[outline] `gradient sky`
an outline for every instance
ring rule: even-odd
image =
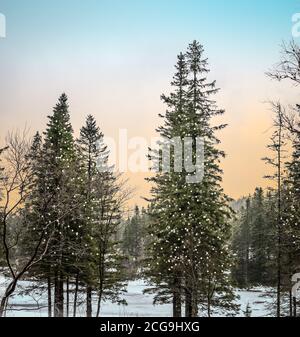
[[[272,122],[271,115],[266,101],[279,98],[284,102],[295,102],[297,94],[297,89],[271,82],[264,73],[278,61],[281,41],[291,41],[292,15],[300,10],[300,0],[81,0],[0,0],[0,13],[5,14],[7,22],[7,39],[0,39],[0,142],[3,142],[7,130],[23,128],[26,123],[32,131],[44,129],[48,115],[60,94],[65,91],[70,99],[71,116],[76,135],[87,114],[93,114],[107,137],[117,137],[119,128],[128,129],[129,136],[144,136],[150,139],[159,123],[158,113],[164,113],[164,107],[160,100],[160,93],[168,93],[177,53],[184,51],[192,40],[196,39],[204,45],[211,69],[210,79],[216,79],[221,90],[217,97],[219,106],[227,109],[223,121],[229,123],[229,127],[219,135],[222,145],[228,156],[222,165],[224,169],[224,188],[229,195],[235,198],[252,192],[255,186],[267,186],[263,178],[266,169],[260,158],[266,155],[266,146]],[[138,189],[132,202],[141,203],[140,195],[147,195],[148,186],[144,181],[144,174],[130,175],[130,184]]]

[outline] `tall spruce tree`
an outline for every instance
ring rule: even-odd
[[[300,133],[299,112],[299,104],[295,106],[296,115],[293,113],[290,115],[284,112],[282,116],[284,128],[288,130],[292,139],[293,147],[293,153],[291,162],[287,165],[287,178],[284,182],[284,186],[283,190],[278,192],[283,198],[282,209],[282,234],[284,243],[283,246],[283,270],[282,276],[289,277],[286,283],[290,293],[290,315],[295,315],[295,306],[292,302],[291,289],[291,274],[300,271],[299,262],[299,216],[297,212],[298,194],[299,180],[297,175],[299,158],[299,138]],[[299,61],[300,57],[300,48],[294,40],[288,44],[282,43],[281,60],[272,71],[268,73],[268,76],[280,82],[285,81],[290,82],[297,87],[300,85],[300,65]],[[280,315],[280,307],[278,311]]]
[[[125,303],[121,297],[125,286],[123,274],[123,257],[120,244],[116,238],[121,220],[121,211],[123,199],[122,183],[120,184],[117,177],[108,163],[109,156],[109,152],[104,142],[104,136],[97,125],[96,120],[90,114],[87,118],[85,126],[81,128],[80,135],[78,142],[80,157],[80,161],[83,168],[84,176],[84,187],[83,194],[85,199],[82,211],[82,216],[84,224],[81,241],[84,248],[84,252],[81,262],[82,267],[80,279],[82,283],[86,285],[87,308],[86,312],[88,317],[92,317],[92,294],[93,290],[97,292],[98,297],[96,315],[98,317],[101,311],[102,301],[109,300],[119,303]]]
[[[219,142],[215,135],[215,131],[221,129],[226,125],[214,126],[210,125],[212,117],[223,114],[223,110],[218,109],[212,96],[218,92],[214,82],[208,82],[206,75],[209,71],[207,65],[207,61],[203,56],[203,47],[195,40],[188,48],[186,55],[180,54],[176,68],[177,72],[172,83],[174,90],[170,96],[162,96],[164,102],[169,106],[164,118],[165,122],[158,130],[161,136],[170,139],[177,136],[182,140],[186,137],[192,137],[194,143],[198,136],[205,140],[205,172],[203,180],[197,183],[188,183],[186,178],[190,175],[187,171],[175,172],[174,165],[174,152],[171,157],[171,172],[160,172],[154,178],[150,179],[155,185],[152,191],[153,195],[151,211],[152,221],[150,228],[152,239],[150,254],[153,263],[149,263],[149,267],[152,278],[160,290],[156,300],[168,301],[171,295],[173,299],[173,316],[181,316],[182,289],[185,293],[185,315],[189,317],[198,315],[199,306],[210,316],[213,312],[213,307],[217,306],[230,310],[235,308],[232,304],[234,296],[230,283],[229,271],[231,258],[228,246],[231,230],[229,221],[232,215],[232,211],[228,205],[229,199],[224,193],[220,185],[222,172],[219,166],[220,159],[225,154],[216,147]],[[194,163],[196,153],[194,148],[192,155]]]
[[[158,293],[155,298],[155,302],[167,302],[172,295],[173,307],[173,317],[181,317],[182,287],[183,273],[179,262],[181,257],[182,245],[179,234],[183,231],[178,214],[180,207],[179,201],[176,197],[175,191],[180,190],[184,183],[184,174],[177,173],[173,171],[170,174],[161,172],[151,179],[155,184],[152,190],[154,197],[149,212],[152,220],[150,223],[149,229],[152,239],[149,244],[149,254],[151,262],[150,269],[150,278],[153,284],[157,284]],[[184,110],[186,106],[188,77],[188,69],[185,57],[182,53],[178,56],[178,61],[176,67],[176,73],[171,84],[175,91],[168,96],[162,95],[162,99],[168,108],[165,116],[161,115],[159,116],[165,119],[165,124],[157,129],[160,135],[168,139],[181,135],[185,120]],[[153,152],[152,156],[156,160],[159,153]],[[170,158],[174,163],[174,155]]]
[[[86,313],[88,318],[92,316],[92,291],[95,286],[95,281],[94,270],[98,267],[95,263],[95,243],[93,239],[94,228],[97,220],[97,212],[100,212],[100,207],[96,192],[95,185],[96,180],[99,179],[99,165],[101,161],[104,165],[107,161],[107,149],[102,140],[103,136],[93,116],[89,115],[86,120],[86,124],[80,129],[80,137],[78,141],[80,155],[81,165],[83,165],[85,181],[84,192],[85,201],[83,209],[84,226],[84,230],[82,238],[82,243],[85,248],[85,252],[82,265],[82,276],[86,285],[87,283],[86,291],[87,301],[87,308]]]
[[[77,145],[74,141],[69,117],[67,97],[63,94],[49,119],[48,127],[44,135],[44,142],[40,135],[36,134],[31,148],[29,162],[33,175],[32,190],[24,212],[27,225],[27,235],[23,245],[24,252],[30,251],[31,247],[29,238],[37,237],[44,230],[46,234],[47,250],[42,259],[31,271],[31,275],[41,280],[47,280],[48,296],[48,316],[70,316],[70,295],[73,291],[73,316],[77,316],[77,308],[79,304],[79,295],[83,285],[86,290],[86,316],[92,316],[92,295],[95,290],[98,294],[97,316],[99,316],[101,302],[107,299],[120,303],[124,303],[120,296],[124,288],[122,268],[123,259],[116,236],[120,222],[122,203],[126,194],[122,191],[123,185],[119,183],[117,178],[107,164],[109,154],[103,141],[103,135],[92,116],[88,116],[86,124],[81,130]],[[74,289],[69,287],[74,281]],[[54,297],[51,291],[54,284]]]
[[[284,288],[289,294],[289,316],[296,316],[296,309],[297,303],[295,298],[294,300],[291,289],[293,285],[292,280],[293,275],[299,272],[300,268],[300,214],[299,210],[300,194],[300,133],[294,135],[292,142],[292,153],[291,160],[286,165],[287,171],[287,175],[284,182],[284,186],[282,194],[283,196],[283,213],[282,218],[283,232],[282,234],[284,243],[283,247],[282,268]],[[300,110],[300,106],[298,104],[295,109]],[[298,121],[298,127],[300,124]]]
[[[281,316],[282,285],[283,239],[283,213],[282,192],[283,180],[284,158],[284,149],[285,145],[284,134],[284,112],[282,107],[280,103],[274,103],[273,107],[275,114],[274,127],[274,131],[271,137],[271,142],[268,146],[268,148],[271,152],[273,156],[262,159],[273,168],[273,172],[269,175],[266,176],[266,178],[276,181],[276,190],[277,204],[275,210],[277,218],[276,224],[277,260],[277,291],[276,310],[277,318]]]
[[[118,239],[118,234],[121,221],[122,210],[123,204],[126,198],[123,190],[123,184],[119,181],[117,176],[113,172],[101,170],[95,185],[96,194],[100,204],[100,211],[97,218],[96,225],[94,229],[94,236],[96,247],[95,259],[97,264],[96,275],[97,285],[96,289],[98,294],[97,309],[96,316],[99,317],[101,312],[102,303],[107,300],[120,304],[127,304],[121,296],[125,291],[126,284],[124,274],[124,257],[121,249],[121,245]]]
[[[290,231],[292,239],[291,241],[293,258],[292,257],[293,263],[293,272],[298,272],[300,265],[300,213],[299,209],[300,197],[300,133],[295,135],[293,142],[293,150],[292,157],[291,161],[287,164],[288,172],[288,176],[287,180],[289,188],[288,190],[289,198],[289,207],[290,205],[289,215],[290,219],[289,224],[291,226]],[[300,112],[300,105],[297,105],[297,111]],[[298,122],[298,127],[300,126],[300,122]]]
[[[82,225],[78,219],[77,207],[81,202],[81,194],[79,188],[81,186],[82,180],[76,168],[77,162],[76,151],[74,145],[73,134],[68,108],[67,96],[62,93],[53,111],[53,115],[49,116],[49,120],[47,129],[44,134],[45,138],[42,147],[40,135],[36,135],[32,148],[31,155],[32,167],[35,177],[35,182],[30,201],[27,207],[30,211],[30,217],[34,219],[34,227],[30,230],[38,232],[42,230],[45,226],[49,226],[49,233],[51,233],[51,240],[46,254],[41,262],[43,270],[47,269],[48,285],[48,307],[49,315],[51,315],[52,297],[51,287],[54,282],[54,316],[64,316],[64,283],[68,280],[78,253],[79,236],[80,229]]]

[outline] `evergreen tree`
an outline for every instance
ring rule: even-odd
[[[246,200],[246,208],[241,210],[241,214],[238,217],[232,239],[232,246],[236,257],[236,261],[232,270],[233,276],[238,286],[248,288],[255,285],[274,286],[276,283],[275,278],[276,267],[275,265],[277,252],[274,243],[276,236],[276,213],[273,212],[276,205],[276,191],[269,191],[265,194],[262,188],[256,188],[255,193]]]
[[[287,166],[287,179],[283,180],[279,171],[282,166],[279,159],[277,162],[278,180],[278,201],[277,205],[278,213],[277,225],[278,233],[278,249],[277,268],[278,272],[277,299],[277,316],[281,316],[281,290],[286,290],[285,285],[289,288],[290,310],[290,316],[293,316],[293,306],[291,292],[291,276],[295,271],[299,272],[299,218],[297,210],[299,202],[298,198],[299,178],[299,146],[300,126],[299,119],[294,114],[290,115],[286,113],[279,103],[276,108],[278,117],[276,121],[278,130],[288,131],[293,144],[293,154],[291,162]],[[300,63],[299,65],[300,49],[294,40],[288,44],[283,43],[280,61],[272,71],[268,73],[269,77],[278,81],[286,81],[290,82],[296,86],[300,83],[299,77]],[[277,140],[277,152],[280,159],[281,142]],[[298,115],[300,106],[296,105],[295,110]]]
[[[251,232],[251,248],[252,252],[251,271],[251,277],[252,283],[262,284],[266,284],[266,280],[268,279],[268,267],[267,269],[268,261],[267,251],[268,243],[268,231],[267,224],[265,216],[265,208],[264,193],[262,188],[256,188],[253,198],[252,205],[253,212],[252,217]]]
[[[74,141],[68,111],[67,96],[63,94],[49,119],[48,127],[44,135],[44,142],[38,132],[33,141],[29,157],[29,163],[33,173],[32,190],[24,211],[27,227],[27,233],[23,241],[23,254],[29,253],[31,248],[30,239],[37,237],[44,231],[47,248],[42,260],[31,270],[31,275],[41,280],[47,280],[48,296],[48,315],[52,316],[52,306],[54,306],[54,316],[70,316],[70,284],[74,281],[75,287],[74,291],[73,316],[76,316],[79,296],[81,286],[86,287],[87,316],[92,316],[92,296],[93,290],[98,292],[98,301],[97,316],[99,316],[101,302],[107,299],[121,303],[120,295],[124,288],[122,269],[123,259],[119,243],[115,238],[120,224],[122,203],[125,195],[122,191],[123,186],[107,165],[108,157],[108,152],[103,140],[103,135],[92,116],[88,116],[86,124],[81,130],[77,145]],[[54,297],[51,293],[54,284]]]
[[[124,230],[122,244],[123,248],[123,252],[128,256],[129,262],[129,266],[132,274],[137,275],[138,268],[139,268],[144,257],[145,230],[145,214],[143,210],[140,213],[139,207],[136,205],[134,215],[130,218],[129,218],[125,224],[125,228]]]
[[[292,141],[293,149],[291,159],[286,165],[287,171],[287,175],[284,182],[284,187],[282,193],[282,203],[283,207],[282,214],[282,241],[284,242],[282,246],[282,283],[283,291],[289,293],[289,315],[294,316],[294,306],[292,292],[291,290],[293,285],[291,280],[293,275],[299,272],[300,264],[300,214],[299,210],[300,194],[300,139],[299,135],[293,136],[293,143]],[[299,105],[296,109],[300,110]]]
[[[35,179],[29,204],[27,204],[28,216],[32,225],[29,231],[38,233],[49,227],[49,233],[51,240],[47,252],[40,264],[40,268],[47,273],[48,283],[48,297],[49,315],[51,315],[52,279],[54,284],[54,316],[64,316],[64,284],[68,279],[74,265],[78,251],[80,229],[82,225],[78,219],[77,206],[82,202],[80,190],[82,179],[76,167],[77,163],[77,156],[72,133],[73,133],[68,109],[67,96],[62,94],[49,119],[48,128],[44,134],[45,140],[41,146],[41,137],[37,134],[32,145],[31,156],[31,164]]]
[[[121,250],[121,245],[117,238],[117,236],[121,222],[122,208],[124,200],[124,193],[122,184],[111,171],[99,172],[99,179],[96,180],[95,186],[97,197],[100,203],[100,209],[94,230],[94,236],[96,248],[95,255],[97,266],[96,274],[97,280],[97,290],[98,296],[96,317],[99,317],[103,301],[109,300],[121,304],[127,304],[121,296],[125,291],[126,284],[124,280],[124,257]]]
[[[293,264],[292,269],[294,273],[296,272],[299,267],[300,263],[300,213],[299,209],[300,199],[300,133],[293,139],[293,149],[292,158],[291,162],[287,164],[288,170],[288,180],[287,178],[288,185],[287,194],[289,195],[288,199],[289,203],[289,220],[287,225],[290,227],[291,241],[291,247]],[[300,110],[300,105],[296,105],[299,112]]]
[[[95,180],[99,178],[99,169],[98,165],[100,161],[104,163],[107,161],[107,150],[102,141],[103,135],[100,131],[93,116],[89,115],[86,121],[86,125],[81,128],[80,133],[80,137],[78,140],[81,164],[83,166],[85,186],[83,191],[85,199],[84,206],[82,210],[82,217],[84,220],[84,227],[81,239],[82,240],[82,244],[85,248],[85,253],[83,259],[81,262],[81,273],[87,287],[86,291],[87,295],[87,317],[92,317],[92,290],[95,285],[94,271],[97,267],[94,256],[95,252],[95,244],[93,238],[94,227],[96,222],[97,212],[100,212],[100,207],[95,188]]]
[[[244,316],[249,318],[250,316],[251,318],[252,312],[251,307],[248,301],[246,308],[246,310],[244,312]]]
[[[142,252],[142,244],[143,236],[142,219],[138,206],[135,207],[135,212],[134,216],[130,219],[129,219],[128,223],[125,228],[123,240],[123,243],[124,251],[136,261],[138,261],[141,256]]]
[[[249,276],[251,240],[251,201],[250,196],[246,201],[246,207],[241,209],[241,216],[237,220],[234,231],[232,241],[232,246],[236,257],[236,261],[232,268],[233,278],[235,279],[238,286],[247,288],[250,284]]]
[[[124,258],[121,252],[120,244],[116,238],[119,228],[121,220],[121,208],[123,200],[122,193],[122,187],[119,183],[117,178],[108,165],[109,152],[104,142],[104,135],[100,130],[93,116],[88,115],[85,126],[81,128],[80,135],[78,141],[81,165],[83,165],[84,173],[84,190],[83,194],[85,199],[82,215],[84,223],[84,228],[81,240],[85,248],[85,252],[81,261],[82,269],[82,274],[81,279],[87,287],[87,317],[92,316],[92,290],[97,291],[98,297],[96,317],[100,315],[101,306],[103,301],[108,300],[119,303],[124,303],[121,297],[125,286],[123,274],[123,266]]]
[[[167,302],[172,295],[173,307],[173,316],[177,317],[181,316],[182,291],[182,285],[183,275],[180,263],[180,255],[183,248],[182,241],[178,238],[183,231],[178,214],[180,207],[179,201],[176,197],[175,191],[181,189],[184,183],[184,175],[179,173],[172,172],[168,173],[161,172],[149,180],[154,182],[155,186],[152,190],[154,197],[149,211],[150,217],[150,224],[149,229],[151,236],[148,255],[151,262],[148,266],[150,269],[148,274],[152,284],[159,286],[153,290],[158,292],[155,298],[155,302]],[[184,109],[186,105],[187,95],[188,69],[184,54],[179,54],[176,69],[176,73],[171,84],[175,91],[168,96],[162,95],[162,100],[167,104],[168,108],[165,116],[161,115],[159,116],[165,119],[165,124],[157,129],[160,135],[168,139],[181,135],[185,120]],[[152,157],[157,160],[159,153],[153,151]],[[174,161],[173,155],[170,159]]]
[[[171,293],[173,296],[174,316],[180,315],[182,289],[185,289],[185,300],[186,316],[197,316],[199,304],[203,306],[210,317],[214,305],[229,309],[235,309],[231,305],[234,295],[230,285],[230,278],[228,274],[231,259],[228,245],[231,232],[229,221],[232,215],[232,211],[228,205],[229,199],[224,193],[220,185],[222,172],[219,166],[220,159],[225,154],[216,147],[219,142],[215,135],[216,130],[222,129],[224,125],[213,127],[210,119],[225,112],[217,108],[216,104],[212,97],[218,90],[215,86],[215,82],[208,82],[206,76],[209,71],[207,65],[207,60],[203,58],[203,47],[195,41],[189,46],[186,56],[180,53],[176,68],[177,72],[172,83],[175,91],[168,97],[162,97],[169,109],[164,117],[165,121],[164,126],[158,129],[161,136],[169,138],[178,137],[182,140],[186,137],[191,137],[194,141],[199,137],[205,140],[205,172],[204,179],[199,183],[189,184],[186,179],[190,174],[185,169],[178,173],[174,168],[174,152],[171,157],[171,172],[159,173],[152,180],[156,184],[152,191],[153,195],[151,213],[153,221],[150,229],[153,240],[150,252],[153,262],[149,267],[153,275],[152,279],[161,290],[161,297],[163,301],[168,301]],[[193,163],[196,158],[196,152],[194,148],[192,155]]]
[[[276,238],[277,246],[276,244],[277,254],[277,310],[277,317],[281,317],[281,306],[282,284],[282,279],[283,235],[283,218],[282,187],[283,179],[284,157],[284,148],[285,144],[284,137],[284,113],[282,107],[280,103],[275,103],[277,104],[273,104],[273,108],[276,115],[275,120],[274,127],[275,129],[271,137],[271,142],[268,146],[268,149],[272,152],[272,157],[264,158],[264,161],[271,166],[274,170],[273,174],[266,176],[268,178],[276,182],[276,190],[277,204],[275,209],[277,218],[276,225]]]
[[[264,219],[266,233],[265,237],[266,241],[265,246],[266,266],[267,272],[266,278],[263,281],[266,286],[276,286],[276,256],[277,250],[274,244],[276,237],[276,222],[277,224],[276,212],[273,210],[276,209],[277,201],[277,194],[276,190],[270,189],[266,191],[264,206],[264,213],[265,221]]]

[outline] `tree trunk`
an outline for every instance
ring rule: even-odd
[[[211,315],[211,300],[209,295],[208,294],[208,298],[207,301],[208,299],[207,308],[207,315],[210,319]]]
[[[63,317],[64,309],[64,290],[63,288],[64,284],[62,272],[56,272],[55,275],[55,287],[54,306],[54,316],[57,317]]]
[[[69,277],[67,277],[66,284],[66,288],[67,286],[66,291],[67,298],[66,301],[67,301],[66,306],[66,316],[69,317],[69,307],[70,303],[69,288]]]
[[[73,317],[76,317],[77,303],[78,296],[79,282],[79,273],[78,271],[76,275],[75,286],[74,300],[73,313]]]
[[[173,317],[182,317],[181,304],[181,295],[176,292],[176,290],[173,294]]]
[[[197,293],[194,291],[193,290],[192,297],[192,317],[197,317],[198,315],[198,308]]]
[[[14,278],[7,287],[5,291],[1,301],[0,304],[0,317],[1,317],[5,316],[6,310],[8,303],[8,301],[11,295],[12,295],[16,288],[18,280],[18,278]]]
[[[293,317],[293,299],[292,288],[292,284],[290,281],[289,288],[290,288],[289,293],[289,316],[292,317]],[[289,245],[288,262],[289,269],[288,267],[288,269],[290,277],[292,274],[293,276],[292,263],[293,263],[292,254],[290,250],[291,249]]]
[[[293,300],[292,291],[289,291],[289,316],[292,317],[293,317]]]
[[[192,317],[192,302],[191,289],[187,287],[185,290],[185,317],[189,317],[188,318]]]
[[[96,317],[99,317],[100,315],[101,303],[102,299],[102,295],[103,291],[101,289],[98,294],[98,299],[97,308],[97,312]]]
[[[7,303],[8,302],[8,298],[7,296],[3,296],[3,297],[0,304],[0,317],[4,317],[5,312]]]
[[[62,273],[60,273],[59,286],[59,317],[64,317],[64,281]]]
[[[282,278],[281,272],[282,274],[281,267],[281,259],[282,257],[281,252],[282,238],[281,213],[282,209],[281,200],[281,155],[282,133],[282,116],[280,113],[279,118],[278,143],[279,144],[278,151],[278,155],[277,176],[277,180],[278,198],[277,202],[278,206],[277,225],[277,236],[278,234],[277,242],[278,246],[277,259],[277,317],[281,317],[281,276]]]
[[[101,273],[99,285],[98,299],[97,308],[97,312],[96,317],[99,317],[100,313],[102,297],[103,293],[103,274]]]
[[[47,287],[48,295],[48,317],[52,317],[52,299],[51,282],[51,276],[49,275],[47,279],[48,285],[47,283],[48,289]]]
[[[173,299],[173,317],[182,317],[181,304],[181,283],[179,278],[175,276],[174,280],[174,284]]]
[[[92,289],[89,285],[87,288],[86,296],[87,296],[86,300],[87,306],[86,316],[88,317],[92,317]]]
[[[101,249],[99,249],[101,253],[99,255],[99,286],[98,297],[97,312],[96,317],[99,317],[100,313],[102,297],[103,293],[104,279],[105,268],[104,264],[105,256],[105,250],[100,248]]]
[[[54,317],[58,317],[58,310],[59,294],[59,286],[58,273],[59,272],[55,271],[54,282]]]

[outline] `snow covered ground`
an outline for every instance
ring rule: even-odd
[[[153,295],[142,293],[147,288],[147,284],[142,280],[137,280],[128,282],[127,293],[123,295],[128,305],[121,305],[107,302],[102,305],[101,317],[152,317],[169,317],[172,313],[172,307],[170,304],[153,306]],[[27,289],[34,286],[34,282],[21,281],[14,296],[9,300],[9,309],[6,316],[23,317],[40,317],[47,316],[47,298],[44,290],[41,292],[34,289],[27,294]],[[249,291],[241,290],[236,291],[240,298],[237,302],[240,306],[240,312],[237,316],[243,316],[248,302],[252,311],[252,317],[270,316],[270,306],[273,297],[266,295],[273,290],[264,288],[256,288]],[[78,316],[85,316],[84,295],[81,299],[83,303],[78,310]],[[0,274],[0,298],[3,291],[4,285],[7,281]],[[94,306],[97,305],[95,301]]]

